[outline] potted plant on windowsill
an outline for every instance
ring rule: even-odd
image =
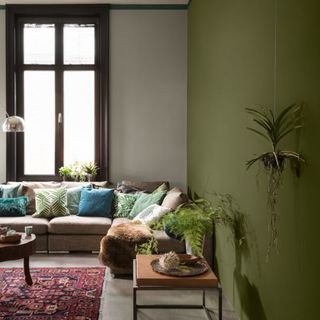
[[[67,166],[64,166],[59,168],[59,174],[63,179],[63,181],[67,181],[71,180],[72,170],[71,168]]]
[[[79,161],[77,161],[75,162],[68,167],[70,167],[72,171],[71,176],[72,177],[74,181],[78,181],[82,182],[85,181],[86,176],[83,170],[82,165]]]
[[[82,169],[87,178],[88,182],[94,181],[96,176],[97,176],[97,171],[98,173],[99,168],[96,163],[92,162],[89,162],[82,165]]]

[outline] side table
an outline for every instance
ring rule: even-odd
[[[26,283],[31,286],[33,283],[30,273],[29,262],[29,258],[32,254],[36,252],[36,236],[33,234],[27,237],[25,233],[22,233],[21,239],[19,243],[0,243],[0,262],[12,260],[24,259],[24,270]]]
[[[133,261],[133,319],[137,320],[137,315],[138,309],[204,309],[207,319],[212,320],[212,318],[206,305],[206,291],[213,290],[218,291],[219,299],[219,312],[218,319],[222,320],[222,289],[218,282],[217,278],[210,268],[205,274],[191,277],[175,277],[163,275],[153,271],[151,265],[151,261],[158,257],[157,255],[137,255],[136,260]],[[189,290],[202,291],[202,305],[164,304],[149,304],[147,305],[137,304],[137,292],[143,290],[155,291],[164,290]]]

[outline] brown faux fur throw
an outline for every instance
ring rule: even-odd
[[[110,268],[112,273],[132,273],[132,260],[136,257],[135,246],[146,242],[153,237],[151,229],[147,226],[138,221],[123,223],[118,225],[112,226],[105,237],[103,237],[100,243],[100,249],[99,258],[102,263]]]

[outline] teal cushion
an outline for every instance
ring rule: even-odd
[[[162,201],[166,194],[166,191],[159,191],[161,192],[151,193],[153,194],[141,193],[140,195],[136,201],[130,213],[129,218],[132,219],[138,214],[145,209],[151,205],[156,204],[160,205]]]
[[[130,194],[122,193],[119,193],[115,194],[115,205],[114,203],[115,208],[115,212],[114,217],[123,217],[128,218],[133,207],[136,201],[140,194]]]
[[[100,189],[96,189],[88,188],[84,187],[81,192],[80,204],[79,205],[78,216],[102,217],[112,218],[112,207],[113,195],[114,189],[106,189],[104,188]]]
[[[2,185],[0,186],[2,191],[1,193],[1,197],[4,198],[14,198],[18,197],[18,190],[20,186],[20,184],[16,184],[18,185]]]
[[[77,214],[78,212],[80,202],[81,194],[81,193],[83,186],[78,186],[80,187],[74,187],[67,189],[67,207],[71,215],[72,214]]]
[[[28,202],[28,197],[26,196],[20,196],[22,197],[12,198],[0,198],[0,217],[14,217],[25,216],[26,214],[26,209]]]

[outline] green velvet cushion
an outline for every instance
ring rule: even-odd
[[[162,201],[166,194],[166,191],[162,191],[150,194],[145,193],[141,193],[135,203],[130,213],[129,218],[132,219],[143,210],[151,205],[155,204],[159,204],[160,205]]]
[[[57,189],[35,189],[36,197],[36,212],[32,216],[36,218],[51,218],[61,216],[65,216],[69,215],[69,211],[67,207],[67,192],[65,188],[61,188]]]
[[[18,195],[18,191],[20,184],[16,184],[18,185],[1,185],[0,187],[2,192],[0,192],[0,196],[3,198],[16,198]]]
[[[140,194],[130,194],[122,193],[118,193],[116,194],[115,195],[115,204],[114,202],[115,212],[114,217],[123,217],[128,218],[133,207],[136,201]]]
[[[0,198],[0,217],[14,217],[25,216],[26,214],[26,209],[28,202],[28,197],[26,196],[21,196],[23,197],[11,198]]]

